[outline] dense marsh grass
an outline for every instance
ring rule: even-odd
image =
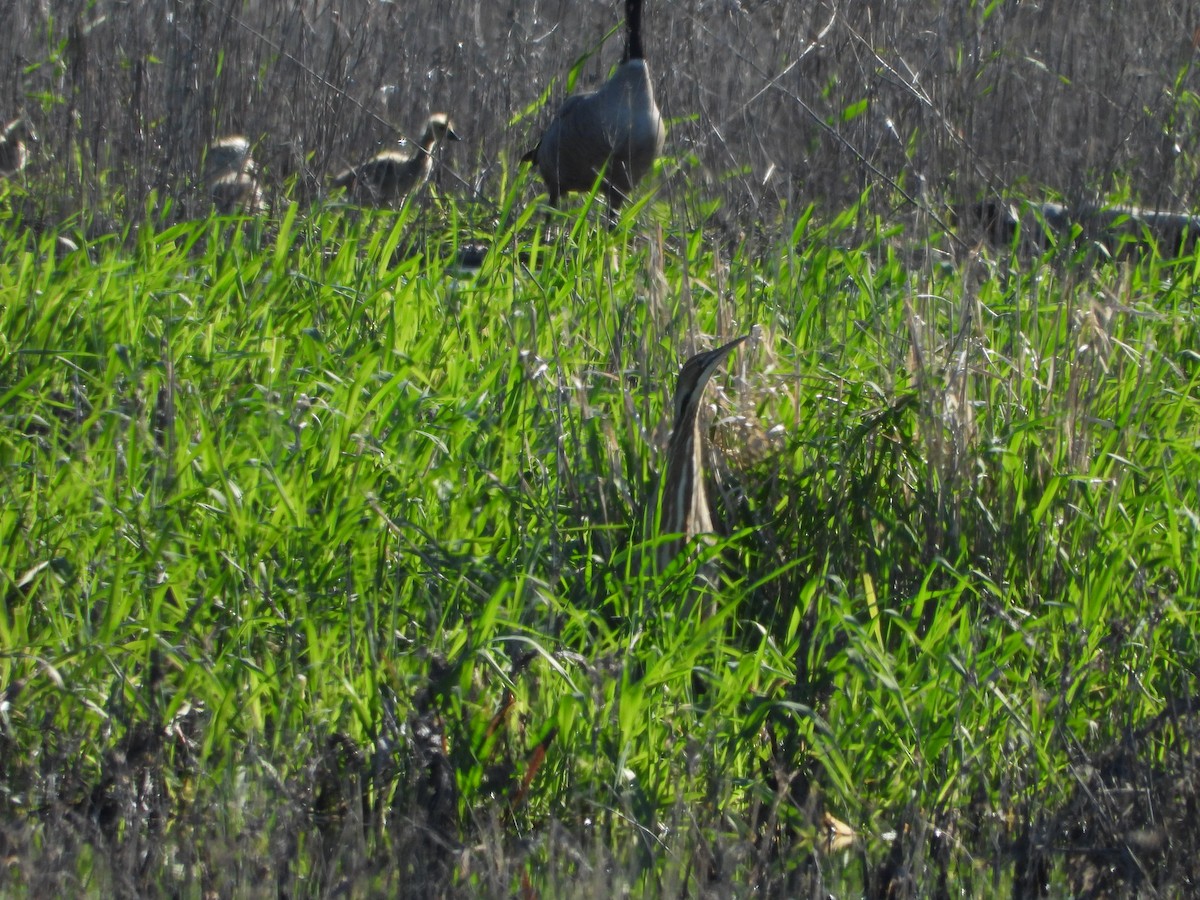
[[[599,225],[595,200],[545,215],[515,161],[549,100],[603,78],[612,59],[613,3],[443,4],[403,16],[400,4],[197,2],[77,2],[16,8],[0,57],[19,76],[0,105],[29,112],[43,139],[27,172],[0,190],[0,893],[20,895],[280,895],[594,896],[599,893],[798,896],[1188,895],[1200,877],[1196,782],[1200,470],[1196,260],[1062,241],[1039,258],[941,233],[947,203],[1013,193],[1185,207],[1194,192],[1194,54],[1178,10],[1111,6],[891,4],[652,4],[649,46],[670,131],[668,160],[614,228]],[[675,376],[685,357],[757,326],[707,391],[709,493],[722,535],[659,575],[650,530]],[[325,174],[423,120],[432,107],[448,108],[472,143],[441,157],[430,188],[397,212],[356,211],[323,200]],[[197,166],[202,145],[229,130],[250,135],[274,214],[257,220],[210,217]],[[461,272],[457,250],[484,241],[490,248],[478,273]]]
[[[681,230],[653,203],[608,230],[569,213],[544,230],[510,187],[480,273],[454,275],[455,246],[478,214],[442,197],[392,215],[291,207],[270,223],[222,219],[144,226],[72,252],[5,220],[0,277],[3,505],[0,536],[5,893],[294,893],[589,894],[599,891],[916,896],[950,889],[998,896],[1104,878],[1171,891],[1195,878],[1190,769],[1195,731],[1198,419],[1194,260],[1080,267],[1058,257],[1022,265],[977,255],[960,264],[912,264],[904,234],[864,226],[854,211],[823,226],[808,212],[772,254],[751,254],[701,231]],[[683,356],[760,324],[711,390],[713,497],[727,538],[659,577],[645,525],[665,442],[670,395]],[[719,569],[715,617],[682,617],[697,565]],[[852,825],[859,838],[848,848],[829,844],[827,814]]]

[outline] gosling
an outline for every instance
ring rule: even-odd
[[[427,180],[432,170],[434,149],[444,140],[461,141],[448,116],[443,113],[436,113],[429,118],[418,146],[414,151],[396,150],[383,151],[357,166],[346,169],[335,177],[331,184],[332,189],[345,188],[353,202],[365,205],[390,205],[402,200]]]
[[[556,207],[562,195],[572,191],[590,191],[603,172],[603,191],[614,214],[631,195],[634,187],[649,171],[664,148],[665,130],[655,98],[649,68],[643,52],[641,32],[642,0],[626,0],[626,41],[621,63],[613,74],[597,91],[570,96],[563,104],[538,143],[521,161],[536,164],[545,182],[551,205]]]
[[[232,135],[217,139],[207,149],[204,166],[211,199],[216,210],[222,215],[239,214],[254,215],[268,210],[258,178],[258,166],[252,156],[250,141],[242,135]]]
[[[0,178],[11,178],[20,174],[28,163],[28,151],[25,140],[36,140],[36,135],[24,118],[17,118],[6,124],[0,134]]]

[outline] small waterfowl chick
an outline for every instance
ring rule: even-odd
[[[252,156],[250,142],[245,136],[231,135],[216,139],[207,149],[204,164],[205,176],[214,206],[220,214],[241,214],[254,215],[268,210],[258,178],[258,167]]]
[[[21,173],[27,164],[29,155],[26,140],[37,140],[36,135],[24,118],[17,118],[6,124],[0,134],[0,178],[11,178]]]
[[[444,140],[461,141],[447,114],[437,113],[430,117],[417,147],[413,151],[397,150],[383,151],[357,166],[346,169],[335,177],[331,183],[332,188],[345,188],[353,201],[365,205],[383,205],[398,202],[426,181],[432,170],[434,149]]]
[[[255,174],[258,170],[252,156],[250,141],[243,135],[229,135],[215,139],[208,147],[205,156],[204,164],[206,175],[210,179],[229,172]]]
[[[259,183],[255,177],[246,173],[228,172],[214,180],[210,185],[210,192],[215,208],[223,215],[236,214],[254,215],[267,212],[269,207]]]

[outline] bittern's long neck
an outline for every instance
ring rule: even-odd
[[[674,536],[659,547],[659,568],[664,568],[679,551],[688,538],[713,529],[703,482],[702,439],[699,423],[699,404],[695,403],[684,409],[683,414],[675,424],[668,445],[668,460],[664,481],[659,527],[660,533]]]

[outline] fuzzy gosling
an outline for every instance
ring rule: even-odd
[[[0,178],[11,178],[21,173],[28,162],[28,151],[25,140],[36,140],[36,135],[24,118],[17,118],[6,124],[0,134]]]
[[[221,215],[242,214],[253,215],[268,211],[258,179],[258,167],[251,154],[251,145],[246,137],[239,135],[229,135],[215,140],[207,149],[204,164],[205,177],[214,206]]]
[[[432,170],[434,149],[444,140],[461,141],[447,114],[437,113],[430,117],[416,151],[393,150],[383,151],[359,165],[345,170],[336,176],[331,183],[332,188],[345,188],[353,201],[365,205],[385,205],[397,203],[427,180]]]

